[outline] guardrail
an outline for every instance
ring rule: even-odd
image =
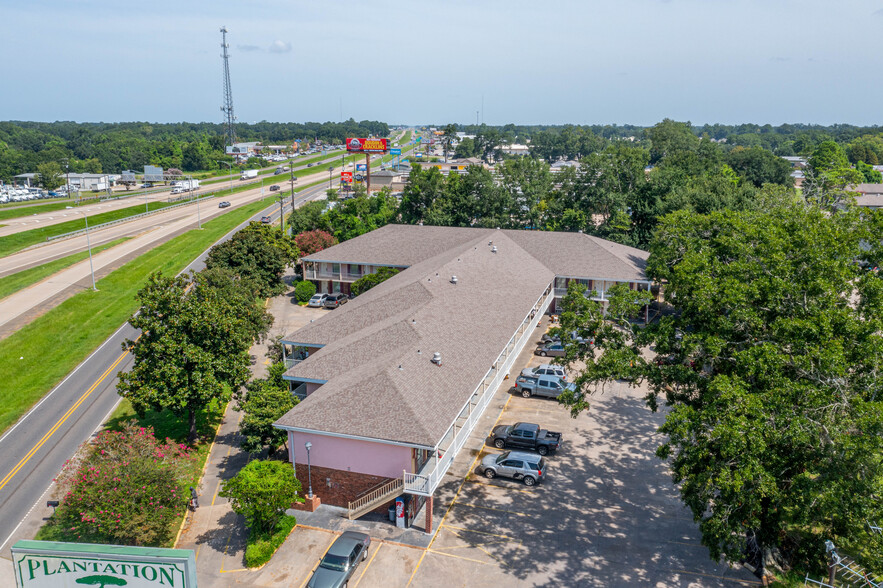
[[[149,216],[184,206],[208,199],[214,198],[212,194],[200,197],[189,201],[171,205],[152,211],[141,213],[90,227],[88,230],[92,231],[120,224]],[[47,237],[47,242],[78,236],[86,233],[86,228],[54,236]]]

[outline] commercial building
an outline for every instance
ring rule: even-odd
[[[382,267],[400,268],[400,273],[283,339],[287,369],[284,376],[301,402],[275,423],[288,432],[290,455],[299,479],[308,479],[308,460],[314,492],[326,503],[346,507],[351,519],[404,495],[412,517],[426,503],[426,526],[431,525],[432,495],[520,351],[533,339],[539,319],[562,299],[570,282],[580,281],[596,292],[596,300],[604,301],[611,285],[624,282],[634,289],[649,289],[651,284],[645,276],[646,252],[583,234],[472,228],[390,225],[304,258],[304,278],[315,281],[324,292],[347,291],[353,281]]]

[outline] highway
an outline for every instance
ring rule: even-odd
[[[127,323],[119,329],[0,438],[0,498],[0,556],[9,559],[9,545],[19,538],[32,538],[35,529],[18,528],[33,506],[45,507],[46,491],[78,446],[93,435],[120,400],[116,392],[117,372],[129,369],[132,364],[131,354],[122,351],[123,340],[137,337],[137,331]],[[297,205],[324,194],[327,186],[321,185],[296,193],[295,200]],[[262,215],[270,215],[277,221],[280,213],[278,204],[274,204],[231,231],[221,241],[225,240],[251,220],[259,220]],[[183,271],[203,269],[206,251]],[[46,350],[47,361],[51,361],[53,350]],[[290,200],[285,212],[291,211]],[[24,535],[15,536],[16,531]]]
[[[22,216],[0,220],[0,237],[83,218],[83,212],[90,216],[119,209],[140,206],[150,202],[164,202],[169,198],[172,186],[147,191],[115,194],[116,200],[107,200],[65,209],[39,213],[28,213],[27,208],[21,208]],[[261,175],[255,180],[239,181],[239,173],[235,174],[234,187],[250,184],[260,184],[262,180],[268,186],[275,182],[287,185],[290,177],[288,172],[276,176],[272,173],[277,166],[260,169]],[[229,178],[220,177],[201,182],[199,194],[207,194],[228,188]],[[338,168],[341,151],[331,152],[327,158],[309,168],[315,168],[316,175],[327,174],[327,165],[334,164]],[[293,168],[296,172],[308,169],[306,164],[298,165],[296,159]],[[308,181],[305,176],[297,181]]]

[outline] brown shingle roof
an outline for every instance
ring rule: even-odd
[[[502,232],[493,233],[499,253],[491,253],[484,236],[414,266],[304,328],[286,339],[326,345],[287,373],[286,377],[328,381],[278,421],[278,425],[389,440],[431,447],[438,442],[525,317],[553,280],[555,275]],[[441,368],[429,362],[435,352],[442,353]],[[456,286],[449,281],[453,274],[459,279]]]
[[[433,447],[441,438],[508,341],[556,275],[625,281],[645,280],[646,252],[579,233],[568,233],[398,225],[389,225],[303,259],[310,261],[406,266],[410,268],[285,338],[284,342],[324,346],[286,373],[286,378],[327,382],[276,422],[280,426],[359,436]],[[435,352],[442,353],[442,368],[429,362]],[[454,274],[458,279],[456,286],[449,281]],[[492,254],[490,240],[498,249]]]

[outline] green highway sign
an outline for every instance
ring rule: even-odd
[[[35,541],[19,541],[11,548],[13,559],[16,587],[21,588],[69,588],[125,586],[129,588],[197,588],[194,551],[189,550]]]

